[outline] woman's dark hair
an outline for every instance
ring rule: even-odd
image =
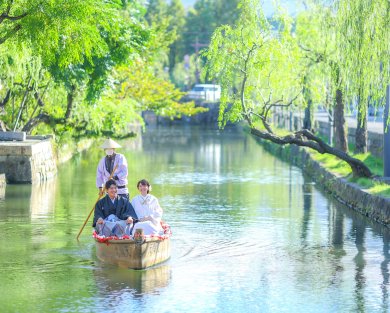
[[[114,179],[110,179],[105,183],[105,187],[107,191],[112,185],[118,186],[117,185],[117,184],[115,180]]]
[[[142,185],[150,187],[150,183],[145,179],[141,179],[143,180],[138,181],[137,186],[137,190],[141,184]],[[149,192],[149,187],[147,192],[148,194]]]

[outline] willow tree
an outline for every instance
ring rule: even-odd
[[[127,123],[140,118],[140,110],[147,107],[153,109],[159,114],[174,117],[181,114],[193,114],[198,111],[190,104],[181,104],[178,100],[181,93],[154,73],[161,53],[167,51],[170,42],[164,34],[165,29],[147,25],[144,19],[145,9],[140,1],[105,1],[101,0],[71,1],[53,0],[48,2],[13,0],[0,4],[0,38],[6,38],[0,46],[0,103],[2,126],[4,130],[21,130],[31,133],[55,133],[58,137],[91,135],[111,132],[117,135],[125,135],[128,131]],[[133,86],[126,89],[126,95],[119,90],[123,86]],[[154,90],[157,94],[151,95],[149,91]],[[11,32],[16,25],[21,26]],[[138,67],[142,63],[142,72]],[[137,94],[141,90],[146,92]]]
[[[7,129],[30,131],[41,123],[54,126],[62,124],[65,131],[77,126],[71,119],[75,104],[75,98],[79,99],[79,109],[98,98],[107,85],[109,74],[116,65],[126,63],[131,56],[143,54],[141,50],[147,38],[146,31],[142,30],[136,17],[125,13],[132,9],[121,2],[96,0],[78,1],[29,1],[16,0],[3,2],[0,6],[1,13],[0,24],[1,62],[2,85],[5,95],[1,104],[6,113],[11,110],[10,103],[16,103],[19,108],[15,119],[13,106],[11,116],[5,117],[4,122],[11,122]],[[56,100],[54,104],[42,95],[49,95]],[[58,97],[65,92],[65,99],[58,103]]]
[[[305,118],[308,114],[311,118],[314,104],[321,104],[326,110],[331,121],[333,118],[332,114],[333,106],[333,97],[329,97],[331,83],[330,66],[330,62],[333,58],[335,42],[332,29],[328,28],[324,31],[323,24],[323,20],[328,13],[318,9],[318,6],[312,5],[305,8],[307,9],[299,13],[295,19],[295,34],[298,46],[301,50],[301,57],[298,61],[303,69],[303,87],[302,91],[304,100],[306,105],[305,112]],[[311,120],[305,124],[312,124]],[[303,128],[311,129],[311,127],[305,127]]]
[[[331,8],[308,1],[306,9],[297,16],[296,21],[296,35],[299,46],[302,50],[303,59],[302,60],[304,68],[306,69],[304,91],[309,90],[310,94],[315,96],[314,101],[324,104],[328,112],[329,118],[334,126],[335,133],[334,140],[334,147],[348,153],[348,142],[347,129],[345,119],[345,98],[344,94],[345,82],[341,71],[342,63],[338,52],[339,46],[337,42],[337,35],[339,31],[336,25],[336,16]]]
[[[221,82],[222,92],[220,111],[220,125],[223,126],[228,120],[234,122],[245,120],[248,124],[252,134],[258,137],[281,145],[290,144],[311,148],[321,153],[328,153],[336,156],[349,164],[355,176],[371,177],[372,173],[364,163],[342,151],[331,147],[309,130],[305,129],[293,132],[287,135],[278,135],[274,130],[270,118],[273,110],[278,107],[296,107],[295,102],[301,103],[302,79],[302,71],[297,60],[301,57],[298,46],[291,34],[291,20],[287,17],[280,19],[278,32],[274,31],[266,18],[257,0],[243,0],[240,17],[234,26],[223,26],[217,29],[213,35],[209,49],[206,53],[209,74],[213,76]],[[235,79],[239,80],[236,93],[232,91]]]
[[[389,81],[389,59],[390,51],[389,46],[390,34],[389,30],[390,16],[390,2],[386,0],[366,1],[368,0],[339,0],[335,2],[335,10],[337,13],[336,25],[339,30],[339,38],[338,38],[340,58],[343,60],[342,65],[343,76],[347,78],[345,84],[345,94],[348,102],[356,102],[358,105],[357,119],[358,121],[356,133],[356,152],[361,153],[367,152],[367,117],[369,104],[376,108],[382,105],[385,94],[385,89]]]
[[[41,56],[44,64],[48,65],[55,61],[62,67],[81,62],[86,58],[90,58],[97,50],[103,55],[107,50],[102,30],[115,28],[121,20],[120,16],[120,9],[123,5],[121,1],[86,0],[82,1],[72,0],[65,1],[59,0],[46,1],[34,0],[5,0],[0,3],[0,45],[11,40],[13,45],[23,45],[27,44],[31,47],[34,54]]]
[[[305,89],[309,89],[312,94],[318,94],[318,90],[323,94],[317,98],[318,103],[323,103],[328,109],[331,121],[333,121],[335,130],[334,143],[334,147],[348,153],[348,140],[346,123],[345,119],[346,103],[345,90],[346,78],[342,70],[344,63],[340,51],[340,46],[337,40],[340,36],[340,30],[337,24],[337,19],[334,10],[330,7],[319,4],[314,1],[308,1],[306,10],[302,12],[297,16],[296,23],[296,32],[298,43],[302,51],[305,69],[310,72],[314,73],[309,81],[310,84],[312,80],[322,80],[321,87],[309,84]]]

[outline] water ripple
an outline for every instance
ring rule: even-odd
[[[235,172],[227,173],[205,172],[176,172],[163,173],[153,179],[156,184],[182,185],[185,186],[189,184],[200,185],[216,185],[232,183],[255,183],[263,185],[282,183],[291,183],[291,177],[282,172],[278,177],[272,172],[265,169],[259,171],[243,171],[240,173]]]

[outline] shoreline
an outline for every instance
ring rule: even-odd
[[[264,147],[270,153],[297,166],[307,175],[312,178],[315,182],[320,184],[322,188],[336,200],[350,208],[375,221],[390,229],[390,199],[380,196],[371,194],[363,190],[356,184],[347,181],[346,179],[326,170],[320,163],[311,158],[311,155],[303,148],[294,145],[286,146],[282,146],[254,137],[257,143]]]

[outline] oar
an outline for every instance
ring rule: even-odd
[[[99,195],[93,207],[84,223],[79,232],[77,236],[77,241],[79,240],[79,236],[80,236],[83,230],[91,215],[94,210],[97,203],[100,199],[101,197],[104,193],[106,189],[105,186],[104,186],[101,193],[99,193]],[[116,165],[111,173],[109,178],[108,179],[108,180],[112,179],[113,176],[117,168],[117,165]]]

